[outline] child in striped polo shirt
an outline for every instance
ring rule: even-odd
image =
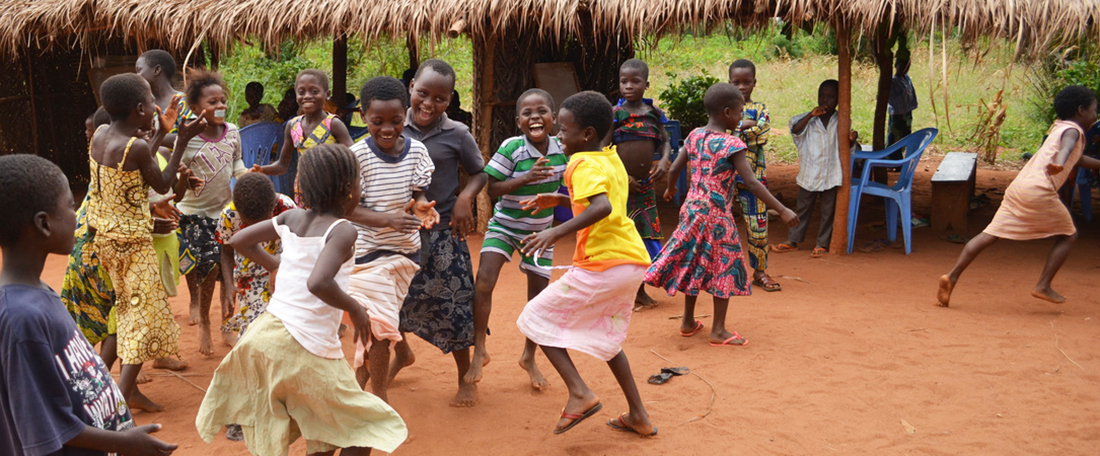
[[[528,235],[545,230],[553,222],[553,210],[526,210],[522,208],[522,201],[538,194],[556,192],[561,185],[568,158],[564,155],[559,140],[550,136],[555,120],[553,99],[549,93],[539,89],[529,89],[518,98],[516,124],[524,134],[504,141],[485,169],[490,178],[488,190],[491,197],[500,199],[496,205],[481,249],[474,306],[475,348],[471,366],[465,377],[467,384],[480,381],[482,368],[490,359],[485,345],[493,292],[503,263],[511,261],[513,253],[522,249],[521,240]],[[521,255],[520,270],[528,276],[528,300],[532,299],[548,286],[553,255],[552,247],[534,256]],[[536,345],[528,338],[519,364],[528,372],[533,389],[540,390],[548,384],[534,361]]]

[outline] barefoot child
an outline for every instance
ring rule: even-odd
[[[342,455],[366,455],[372,447],[391,453],[407,438],[407,428],[396,412],[377,397],[358,388],[353,371],[345,359],[337,332],[344,311],[350,314],[358,337],[369,337],[369,319],[363,308],[345,292],[353,264],[357,230],[342,217],[354,209],[361,198],[356,157],[343,145],[321,145],[301,159],[299,171],[299,189],[308,209],[294,209],[267,221],[247,227],[230,238],[233,249],[277,275],[275,290],[266,313],[257,318],[216,370],[195,420],[200,436],[209,444],[223,424],[240,423],[249,452],[260,455],[286,455],[290,444],[302,436],[306,441],[307,454],[330,454],[343,447]],[[280,239],[283,251],[279,258],[267,253],[261,244]]]
[[[746,345],[748,341],[736,332],[726,330],[726,317],[730,296],[748,296],[751,291],[731,205],[736,196],[733,184],[736,175],[742,176],[745,186],[767,206],[775,208],[789,227],[798,221],[796,215],[775,199],[755,177],[746,156],[746,145],[735,136],[725,133],[735,129],[742,120],[744,99],[741,91],[731,84],[719,83],[708,88],[703,101],[709,117],[708,124],[691,132],[685,140],[685,151],[678,156],[670,171],[675,175],[689,160],[691,167],[691,186],[680,212],[680,223],[659,256],[645,275],[646,283],[667,290],[670,296],[679,291],[685,292],[685,307],[680,329],[681,336],[690,337],[703,329],[703,324],[693,316],[699,292],[711,293],[714,303],[714,321],[709,338],[710,346]],[[671,179],[664,198],[670,199],[676,192],[675,182]]]
[[[1038,281],[1031,293],[1034,297],[1056,303],[1065,303],[1065,298],[1050,287],[1053,278],[1065,261],[1077,237],[1077,233],[1069,209],[1059,201],[1057,191],[1072,175],[1068,171],[1076,165],[1092,169],[1100,169],[1100,160],[1082,155],[1085,144],[1085,132],[1097,119],[1097,98],[1092,90],[1083,86],[1066,86],[1055,96],[1054,105],[1058,118],[1049,129],[1046,140],[1006,189],[1002,204],[985,230],[967,243],[950,273],[940,277],[937,298],[941,306],[948,307],[953,289],[960,275],[980,253],[1001,238],[1016,240],[1029,240],[1053,237],[1055,241]]]
[[[205,355],[213,355],[209,313],[215,285],[219,277],[221,250],[215,232],[221,217],[221,212],[232,199],[231,179],[243,176],[249,170],[243,165],[240,134],[236,126],[226,121],[227,93],[225,84],[217,73],[198,71],[192,76],[187,88],[187,104],[206,113],[206,129],[187,143],[182,160],[198,176],[204,180],[204,185],[197,189],[177,188],[177,194],[183,195],[177,206],[182,215],[180,221],[181,260],[180,269],[186,276],[190,299],[190,324],[200,324],[199,352]]]
[[[652,100],[643,98],[648,85],[649,67],[640,59],[629,59],[622,64],[619,73],[619,87],[622,98],[613,110],[614,122],[612,140],[631,180],[630,193],[627,203],[628,216],[633,220],[652,260],[661,250],[661,228],[657,210],[654,183],[667,175],[671,150],[668,134],[664,130],[663,122],[668,122],[663,112],[653,105]],[[637,291],[636,304],[643,307],[650,307],[657,304],[644,290],[642,283]],[[653,157],[658,150],[662,158],[654,163]]]
[[[606,422],[609,427],[650,437],[657,433],[642,402],[621,344],[625,340],[634,303],[632,299],[649,263],[649,255],[633,223],[625,212],[629,178],[621,160],[613,151],[601,151],[601,142],[612,127],[612,107],[601,93],[586,91],[566,98],[558,113],[559,135],[564,153],[571,158],[563,179],[570,194],[544,193],[528,200],[525,207],[544,211],[557,205],[571,205],[575,216],[567,222],[523,238],[523,254],[537,256],[565,236],[576,233],[577,243],[572,268],[558,281],[550,285],[527,304],[517,322],[520,331],[540,346],[568,387],[570,396],[553,433],[561,434],[602,409],[602,403],[580,376],[567,350],[579,350],[607,362],[627,399],[630,411]]]
[[[742,119],[734,131],[746,145],[746,157],[752,169],[754,177],[767,188],[766,163],[764,147],[767,143],[767,134],[770,130],[770,119],[766,105],[751,98],[757,82],[755,65],[747,59],[738,59],[729,66],[729,83],[737,87],[744,96],[745,104]],[[749,264],[753,270],[752,283],[768,292],[780,291],[782,287],[767,274],[768,258],[768,214],[766,205],[751,192],[739,174],[735,179],[737,190],[737,197],[748,232],[746,236]]]
[[[362,114],[368,123],[369,136],[351,148],[359,164],[359,181],[364,193],[358,207],[349,216],[357,228],[356,257],[348,289],[349,294],[365,309],[370,321],[370,338],[358,340],[355,361],[360,388],[370,378],[373,393],[384,400],[388,400],[387,387],[389,376],[390,344],[403,341],[399,326],[399,313],[414,274],[418,271],[421,248],[420,228],[432,226],[438,216],[423,194],[430,182],[434,166],[424,144],[403,134],[408,106],[407,91],[398,79],[383,76],[370,79],[361,88]],[[365,352],[369,348],[369,366],[364,365]],[[423,215],[424,221],[409,212]]]
[[[472,264],[465,236],[476,227],[471,203],[487,182],[482,155],[467,127],[448,118],[445,113],[454,90],[455,76],[453,68],[443,60],[431,59],[421,64],[409,88],[411,106],[405,121],[405,134],[422,142],[429,152],[435,168],[425,195],[428,201],[435,202],[440,222],[429,229],[421,230],[421,246],[420,270],[413,279],[401,311],[400,325],[402,332],[412,332],[454,357],[458,372],[458,391],[450,405],[458,407],[474,406],[477,400],[476,385],[463,381],[471,363],[469,349],[474,343],[473,311],[474,289]],[[395,376],[398,370],[411,362],[411,352],[406,341],[394,348],[396,354],[390,376]],[[459,166],[469,175],[468,183],[459,191]]]
[[[4,259],[0,275],[0,436],[0,454],[13,456],[44,455],[170,454],[177,448],[148,435],[160,429],[160,425],[152,424],[136,428],[125,400],[109,371],[68,315],[58,295],[39,278],[49,254],[68,255],[73,247],[76,219],[73,209],[75,205],[68,180],[57,166],[42,158],[27,154],[0,156],[0,214],[0,250]]]
[[[533,211],[524,209],[522,203],[531,196],[558,191],[568,159],[562,151],[560,141],[550,137],[554,124],[554,103],[550,94],[540,89],[529,89],[517,99],[516,125],[524,134],[504,141],[485,169],[489,177],[489,197],[501,199],[496,205],[482,246],[477,277],[474,313],[475,349],[471,367],[464,378],[468,384],[480,381],[482,368],[490,359],[485,345],[492,304],[492,293],[504,263],[511,261],[513,253],[520,249],[522,239],[528,235],[547,229],[553,221],[553,210]],[[520,270],[526,274],[528,300],[534,299],[549,283],[553,249],[548,247],[539,258],[520,254]],[[548,384],[534,361],[536,345],[528,338],[519,362],[521,367],[528,371],[533,389],[540,390]]]
[[[109,77],[103,84],[100,93],[112,121],[108,127],[101,127],[90,143],[90,204],[87,210],[87,222],[90,230],[95,230],[97,257],[106,270],[114,287],[117,319],[118,353],[123,362],[120,379],[121,390],[131,408],[158,411],[163,409],[136,391],[135,382],[143,362],[157,358],[178,357],[178,341],[180,330],[175,321],[160,274],[152,239],[148,195],[149,188],[159,193],[167,193],[176,182],[181,156],[188,141],[206,128],[206,118],[201,118],[181,125],[175,148],[163,172],[157,165],[151,145],[159,142],[174,119],[164,119],[151,142],[137,138],[138,131],[150,129],[154,112],[159,110],[153,103],[151,91],[146,81],[133,73]]]
[[[301,114],[286,122],[285,127],[283,145],[276,162],[265,166],[254,165],[251,171],[260,172],[272,176],[282,175],[287,172],[292,159],[292,154],[296,151],[300,156],[311,148],[321,144],[340,144],[350,148],[353,143],[347,128],[339,118],[323,110],[324,104],[330,97],[328,76],[318,69],[304,69],[297,76],[294,91]],[[302,205],[296,185],[294,197],[297,204]]]
[[[798,115],[790,120],[790,130],[799,154],[799,172],[796,179],[799,190],[796,209],[799,221],[798,225],[789,231],[788,240],[773,247],[776,253],[794,252],[804,240],[816,201],[821,201],[821,219],[815,246],[811,253],[811,257],[818,258],[828,253],[831,242],[837,191],[842,182],[838,135],[839,115],[836,110],[838,102],[838,83],[835,79],[821,82],[818,91],[818,106],[809,112]],[[859,151],[858,132],[851,130],[850,135],[852,151]]]

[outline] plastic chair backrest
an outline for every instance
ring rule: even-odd
[[[270,164],[273,153],[277,154],[279,150],[275,148],[282,136],[283,129],[282,124],[275,122],[263,122],[246,126],[240,130],[242,153],[242,158],[246,167],[251,168],[254,164],[265,165]]]
[[[676,120],[670,120],[663,125],[669,137],[669,143],[674,155],[680,147],[682,139],[682,131],[680,122]],[[657,151],[657,158],[658,160],[660,151]]]
[[[368,134],[368,130],[367,126],[357,127],[351,126],[346,127],[353,142],[357,142]]]
[[[909,135],[899,141],[895,145],[901,145],[906,148],[907,154],[905,158],[906,162],[901,167],[895,189],[911,188],[912,181],[920,158],[926,148],[938,134],[938,130],[934,128],[925,128]]]

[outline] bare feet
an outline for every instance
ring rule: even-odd
[[[1053,303],[1060,304],[1066,302],[1066,298],[1048,287],[1044,288],[1037,287],[1031,291],[1031,295],[1037,298],[1045,300]]]
[[[153,362],[153,367],[159,369],[165,369],[175,371],[181,371],[187,369],[189,365],[186,361],[169,358],[158,358]]]
[[[528,357],[526,352],[519,360],[519,364],[528,374],[530,378],[532,388],[536,391],[541,392],[544,388],[550,385],[537,366],[534,359],[533,353]]]
[[[650,308],[658,306],[658,301],[657,301],[648,295],[645,290],[644,285],[642,285],[639,289],[636,295],[635,304],[635,310]]]
[[[148,412],[160,412],[164,410],[164,407],[152,401],[139,391],[135,389],[132,395],[127,401],[128,407],[132,410],[142,410]]]
[[[394,355],[391,361],[387,383],[391,383],[401,369],[412,365],[415,361],[415,355],[410,349],[406,340],[403,340],[394,345]]]
[[[955,281],[954,283],[948,275],[944,275],[939,278],[939,285],[937,295],[937,299],[940,306],[947,307],[949,306],[949,302]]]
[[[464,382],[469,383],[478,383],[482,377],[482,368],[490,363],[491,358],[484,347],[475,347],[470,367],[463,379]]]
[[[571,395],[566,405],[562,411],[563,415],[569,414],[580,415],[591,414],[594,408],[601,405],[599,398],[589,390],[586,396],[582,397],[577,397]],[[585,418],[570,418],[562,416],[554,429],[555,433],[561,433],[576,422]]]
[[[204,355],[211,356],[214,354],[213,345],[208,324],[204,322],[204,324],[200,325],[199,346],[199,352]]]
[[[199,303],[194,300],[190,303],[189,310],[189,314],[188,325],[193,326],[199,324],[200,320],[200,316],[201,312]]]
[[[238,333],[231,331],[221,331],[221,337],[224,344],[229,347],[233,347],[237,342],[239,337]]]
[[[455,396],[450,403],[450,406],[455,407],[473,407],[478,401],[477,385],[473,383],[460,382],[458,390]]]
[[[152,381],[152,378],[147,375],[147,373],[143,372],[139,372],[136,378],[135,379],[135,384],[143,384],[148,383]]]

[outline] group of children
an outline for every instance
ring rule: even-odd
[[[188,278],[193,323],[201,323],[200,353],[212,354],[208,315],[215,280],[222,279],[222,335],[234,347],[218,366],[195,422],[208,443],[225,425],[256,454],[286,454],[288,443],[304,436],[309,454],[369,454],[371,447],[391,452],[407,438],[406,424],[388,403],[387,384],[415,358],[406,339],[410,331],[455,358],[458,386],[453,406],[473,406],[489,355],[486,347],[493,291],[503,265],[519,253],[519,269],[528,276],[528,301],[516,324],[527,340],[519,362],[536,390],[548,385],[533,359],[541,348],[570,392],[553,433],[564,433],[602,409],[602,403],[577,371],[568,350],[580,351],[608,362],[630,409],[605,423],[615,430],[656,435],[622,348],[635,306],[650,304],[644,284],[687,295],[679,334],[689,338],[704,329],[693,311],[700,291],[714,297],[714,318],[707,342],[716,347],[746,345],[748,340],[726,326],[729,297],[749,294],[751,283],[773,292],[781,288],[767,275],[767,207],[775,210],[792,233],[775,251],[797,250],[815,199],[822,199],[822,226],[813,256],[826,252],[839,173],[835,80],[821,83],[818,107],[790,121],[801,159],[797,214],[766,190],[764,152],[770,120],[765,106],[751,98],[757,75],[752,63],[742,59],[730,65],[730,82],[710,86],[702,100],[710,121],[686,135],[681,153],[672,162],[663,113],[644,97],[649,71],[644,62],[631,58],[620,67],[620,102],[614,106],[599,92],[581,92],[557,104],[547,92],[531,88],[516,100],[518,136],[504,141],[486,165],[468,128],[446,116],[457,75],[448,63],[433,59],[422,63],[408,87],[393,77],[376,77],[362,85],[360,111],[370,135],[354,144],[341,120],[321,110],[329,94],[327,77],[318,70],[303,70],[295,85],[300,114],[286,123],[284,147],[273,165],[244,168],[238,129],[225,121],[227,91],[216,73],[194,73],[182,97],[167,84],[176,68],[155,50],[139,58],[136,74],[112,76],[101,87],[104,114],[93,116],[89,125],[90,190],[77,218],[64,174],[47,160],[25,155],[0,158],[0,211],[8,215],[0,226],[4,263],[0,276],[0,358],[6,386],[0,392],[0,427],[13,436],[10,454],[49,453],[66,446],[129,454],[170,454],[174,447],[149,436],[157,425],[134,427],[129,409],[160,410],[136,389],[142,363],[152,360],[177,368],[179,331],[166,298],[181,273]],[[956,280],[975,255],[999,237],[1022,238],[1038,233],[1059,238],[1035,295],[1058,301],[1049,284],[1075,238],[1072,222],[1037,231],[1037,218],[1069,217],[1038,204],[1066,167],[1100,163],[1080,156],[1080,131],[1097,119],[1093,92],[1070,87],[1054,101],[1060,118],[1046,144],[1005,195],[1007,200],[988,230],[969,244],[954,271],[940,280],[940,302],[946,306]],[[689,165],[691,182],[677,228],[662,247],[654,184],[667,177],[666,200],[678,191],[673,176]],[[473,199],[485,186],[496,203],[475,276],[465,236],[474,230]],[[61,297],[38,280],[46,257],[50,253],[72,255]],[[568,236],[577,238],[572,265],[558,281],[550,282],[555,242]],[[284,173],[291,154],[301,155],[293,197],[276,194],[267,176]],[[339,332],[346,314],[356,341],[354,369],[345,362]],[[733,203],[736,198],[748,226],[750,278],[737,232]],[[123,360],[118,387],[88,342],[102,341],[103,360]],[[553,226],[553,208],[571,207],[573,218]],[[13,411],[37,410],[32,419],[13,421]],[[461,185],[459,168],[470,176]]]

